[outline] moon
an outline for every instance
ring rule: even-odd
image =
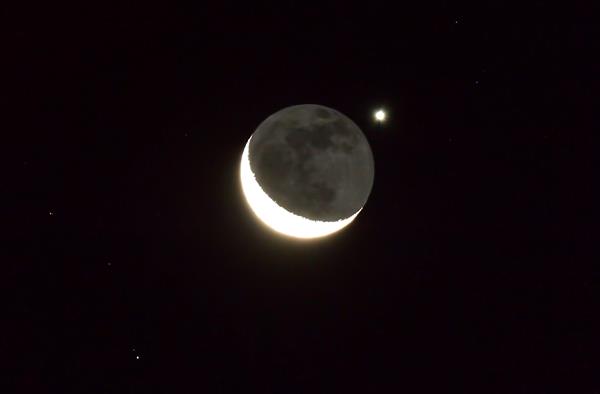
[[[256,216],[269,227],[279,233],[298,238],[318,238],[337,232],[352,222],[363,208],[370,194],[374,180],[374,160],[368,141],[358,126],[345,115],[331,108],[314,104],[304,104],[287,107],[276,112],[262,122],[248,140],[243,151],[240,166],[240,176],[243,193],[248,204]]]

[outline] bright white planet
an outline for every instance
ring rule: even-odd
[[[379,110],[377,110],[374,115],[375,119],[377,122],[381,122],[385,121],[386,117],[386,112],[381,109]]]
[[[268,196],[258,183],[255,175],[251,169],[249,155],[250,138],[245,146],[242,156],[240,167],[240,176],[243,193],[248,204],[253,212],[262,222],[275,231],[282,234],[293,237],[306,239],[315,238],[326,236],[336,232],[345,227],[353,221],[362,208],[350,217],[336,221],[319,221],[313,220],[300,216],[288,211],[279,205]]]

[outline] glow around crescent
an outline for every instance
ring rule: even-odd
[[[322,237],[331,234],[340,230],[352,222],[358,214],[362,208],[350,217],[336,221],[327,222],[310,220],[306,218],[292,213],[280,206],[274,201],[263,191],[250,167],[249,154],[250,137],[243,151],[240,168],[240,176],[243,193],[250,207],[256,216],[269,227],[275,231],[292,237],[308,239]]]

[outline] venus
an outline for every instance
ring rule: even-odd
[[[331,234],[342,229],[354,220],[365,204],[372,189],[374,178],[374,163],[372,153],[367,140],[357,125],[345,115],[333,109],[319,105],[305,104],[285,108],[270,116],[261,123],[246,144],[241,158],[240,175],[243,193],[254,214],[268,226],[279,233],[298,238],[316,238]]]

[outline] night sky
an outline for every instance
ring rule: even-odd
[[[400,4],[280,1],[275,5],[238,4],[186,7],[121,4],[22,5],[5,9],[8,22],[3,25],[3,151],[1,280],[2,295],[0,353],[5,393],[564,393],[599,393],[600,257],[593,244],[598,233],[593,188],[592,92],[598,89],[598,77],[589,77],[595,67],[592,18],[539,1],[520,4],[449,2]],[[375,184],[365,208],[349,227],[332,236],[312,241],[298,241],[275,234],[255,219],[242,196],[238,164],[247,139],[267,116],[289,105],[319,103],[353,118],[368,139],[375,159]],[[383,106],[389,118],[382,126],[373,121],[373,112]]]

